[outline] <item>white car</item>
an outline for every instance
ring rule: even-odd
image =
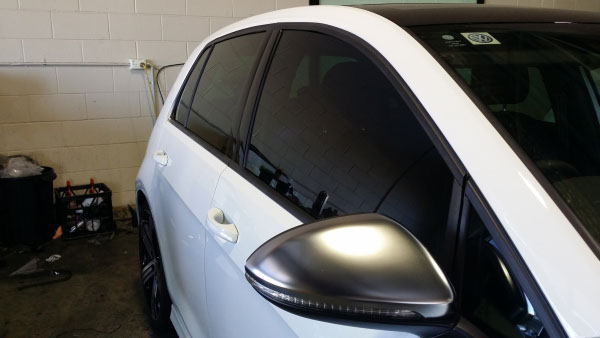
[[[140,259],[143,285],[154,327],[161,329],[172,323],[180,337],[517,337],[600,337],[600,16],[592,13],[480,6],[433,5],[429,6],[375,5],[354,7],[312,6],[271,12],[237,22],[213,34],[198,46],[183,68],[157,120],[136,183],[140,230]]]

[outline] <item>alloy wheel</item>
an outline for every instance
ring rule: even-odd
[[[162,274],[158,247],[151,230],[154,226],[152,217],[148,209],[142,211],[140,222],[140,241],[139,245],[140,255],[140,265],[144,295],[149,306],[152,319],[159,320],[161,305],[161,292],[162,288],[161,281],[161,274]]]

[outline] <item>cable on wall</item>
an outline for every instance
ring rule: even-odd
[[[171,64],[163,66],[159,68],[158,69],[156,76],[156,83],[158,91],[159,94],[162,102],[164,105],[164,99],[160,85],[160,79],[159,74],[160,76],[161,71],[167,68],[178,66],[182,66],[185,64],[183,63],[179,63],[175,64]]]
[[[155,68],[151,65],[150,65],[152,77],[152,82],[150,79],[148,73],[148,67],[146,63],[145,62],[142,66],[144,70],[149,90],[152,102],[154,114],[153,123],[154,125],[154,123],[158,117],[158,113],[156,104],[155,95],[153,88],[152,89],[154,82],[154,74],[153,69]]]

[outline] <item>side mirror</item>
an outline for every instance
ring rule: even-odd
[[[422,244],[401,225],[386,217],[376,214],[362,214],[334,218],[296,227],[273,238],[256,250],[248,259],[246,265],[246,278],[259,294],[285,310],[325,320],[339,318],[365,322],[377,322],[436,327],[440,329],[453,327],[458,318],[452,308],[454,292],[443,272]]]

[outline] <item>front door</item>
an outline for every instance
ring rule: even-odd
[[[266,77],[256,110],[248,145],[241,165],[233,163],[221,175],[211,206],[224,212],[224,223],[234,225],[239,236],[234,244],[211,232],[207,237],[205,260],[207,300],[212,337],[387,337],[410,336],[402,326],[372,327],[356,327],[317,321],[283,311],[260,296],[246,280],[244,266],[248,257],[261,245],[272,237],[293,227],[318,219],[365,212],[378,212],[396,220],[414,234],[440,262],[447,250],[453,251],[454,247],[444,240],[447,229],[454,228],[458,221],[458,212],[450,212],[461,203],[451,203],[453,198],[460,199],[460,189],[446,164],[397,90],[372,61],[349,43],[321,33],[284,29]]]

